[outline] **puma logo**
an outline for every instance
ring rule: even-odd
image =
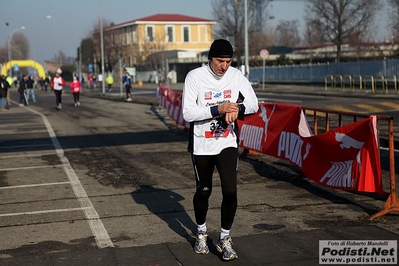
[[[361,149],[364,143],[365,142],[360,142],[345,134],[337,132],[336,134],[335,132],[335,137],[336,141],[341,143],[340,146],[342,149],[346,148],[348,149],[352,147],[356,149]]]

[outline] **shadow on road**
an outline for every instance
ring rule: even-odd
[[[169,190],[155,188],[150,185],[143,185],[131,193],[133,200],[138,204],[145,205],[150,212],[158,216],[162,220],[168,224],[169,228],[176,232],[179,235],[183,237],[192,245],[194,245],[196,239],[191,236],[196,234],[196,225],[179,202],[185,199],[184,197],[179,194]],[[186,230],[192,231],[190,233]]]

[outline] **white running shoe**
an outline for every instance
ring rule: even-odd
[[[194,247],[194,251],[198,254],[207,254],[209,253],[209,249],[207,244],[207,240],[208,234],[206,233],[197,233],[196,238],[196,242]]]
[[[225,236],[224,238],[219,240],[216,247],[219,252],[222,253],[223,256],[222,256],[224,260],[229,261],[227,260],[232,260],[239,257],[238,256],[237,254],[234,250],[232,246],[234,245],[230,236]]]

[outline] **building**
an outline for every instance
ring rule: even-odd
[[[166,77],[169,71],[175,71],[178,82],[185,78],[186,70],[191,67],[186,63],[182,68],[176,60],[182,59],[185,62],[202,60],[200,54],[210,49],[209,48],[214,39],[214,27],[217,21],[176,14],[157,14],[113,25],[103,28],[104,62],[106,69],[133,67],[141,72],[146,71],[156,71],[162,76]],[[94,47],[94,64],[98,66],[101,61],[101,48],[100,30],[93,31]],[[174,64],[169,64],[168,59],[174,59]]]

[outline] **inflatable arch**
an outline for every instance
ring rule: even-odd
[[[32,67],[37,69],[39,77],[45,78],[46,75],[43,67],[41,64],[33,60],[11,60],[4,65],[1,70],[1,75],[7,75],[8,70],[14,66],[16,64],[17,64],[19,68],[28,67]]]

